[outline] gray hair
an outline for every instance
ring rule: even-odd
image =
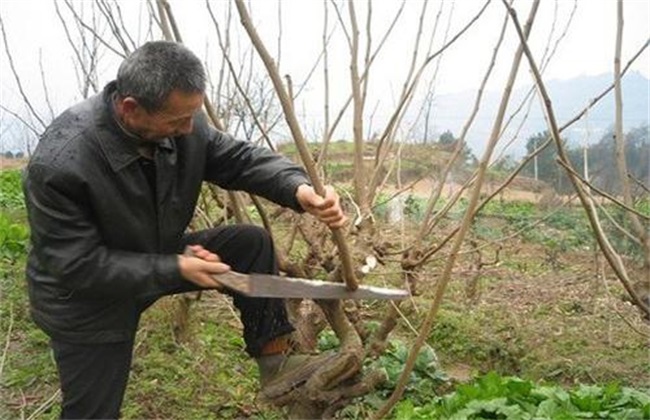
[[[204,69],[200,61],[195,54],[181,44],[167,41],[155,41],[146,43],[136,50],[123,61],[119,68],[117,76],[117,92],[122,97],[134,97],[142,107],[151,113],[161,109],[172,91],[179,90],[185,93],[204,93],[206,86],[206,78]]]

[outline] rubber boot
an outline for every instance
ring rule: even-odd
[[[256,359],[259,368],[260,378],[260,385],[263,387],[277,378],[301,365],[317,356],[299,354],[295,355],[276,354],[272,355],[262,356]]]
[[[290,388],[305,383],[317,369],[333,360],[336,355],[332,353],[315,355],[291,355],[279,354],[263,356],[256,359],[259,367],[261,388],[259,396],[263,400],[270,401],[278,390],[278,383],[282,384],[279,389],[280,393],[285,384]],[[288,404],[288,419],[304,420],[309,419],[321,419],[324,407],[318,407],[307,401],[295,401]]]

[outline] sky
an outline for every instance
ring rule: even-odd
[[[46,79],[48,95],[55,114],[80,99],[73,63],[73,54],[51,0],[0,0],[0,11],[13,60],[27,95],[46,119],[51,118],[45,105],[42,78]],[[561,40],[544,73],[545,80],[561,79],[612,72],[615,47],[616,0],[542,0],[529,45],[538,60],[543,56],[547,42]],[[319,0],[250,0],[248,4],[256,27],[279,64],[281,75],[290,74],[296,85],[303,88],[295,105],[309,129],[316,131],[323,114],[323,77],[321,68],[303,85],[320,54],[322,46],[324,1]],[[434,93],[439,94],[477,89],[486,69],[504,18],[505,8],[500,0],[492,0],[482,18],[426,70],[417,98],[422,99],[426,92],[427,81],[435,78]],[[393,110],[408,71],[423,3],[419,0],[408,0],[398,23],[372,67],[365,117],[378,121],[388,117]],[[482,0],[462,1],[428,1],[423,21],[423,37],[418,60],[423,61],[431,38],[433,52],[468,22],[484,4]],[[217,67],[221,61],[214,27],[203,0],[170,0],[186,44],[200,56]],[[350,93],[349,81],[350,53],[334,9],[329,7],[329,28],[339,25],[331,38],[329,52],[330,100],[332,109],[338,109]],[[623,64],[650,36],[650,0],[624,0]],[[3,47],[0,53],[0,105],[23,116],[26,112]],[[505,40],[488,89],[499,90],[503,88],[518,40],[512,26],[508,24]],[[376,46],[402,2],[397,0],[373,0],[372,5],[372,45]],[[130,32],[138,43],[146,38],[146,26],[142,18],[148,11],[144,0],[123,1],[118,2]],[[16,147],[16,120],[0,109],[0,151]],[[231,38],[235,57],[249,57],[250,44],[233,9]],[[116,55],[104,50],[99,69],[99,81],[102,86],[113,78],[121,59]],[[365,45],[366,1],[356,1],[362,39],[359,61],[362,65]],[[229,1],[211,0],[210,4],[224,29]],[[650,78],[650,53],[646,50],[632,69]],[[527,0],[516,0],[514,4],[521,22],[526,19],[531,2]],[[519,83],[531,83],[527,67],[523,65],[518,78]],[[348,24],[348,3],[338,2],[343,20]],[[352,124],[348,124],[338,135],[346,136]],[[61,10],[68,19],[70,15],[60,0]],[[575,5],[570,27],[565,28]],[[72,0],[78,9],[82,0]],[[438,12],[441,17],[435,27]]]

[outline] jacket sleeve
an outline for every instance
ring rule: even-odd
[[[206,180],[213,182],[226,189],[233,190],[242,190],[263,197],[280,205],[291,208],[296,211],[303,211],[295,196],[296,190],[300,185],[311,183],[304,169],[287,158],[267,149],[245,141],[238,140],[227,134],[208,128],[209,134],[208,149],[206,165]]]
[[[56,283],[68,290],[92,297],[106,297],[130,295],[170,282],[182,279],[176,255],[145,254],[109,249],[102,242],[100,231],[93,219],[92,212],[84,198],[85,183],[63,169],[37,163],[28,165],[23,180],[23,186],[31,231],[32,249],[39,271],[45,272],[47,278],[56,279]]]

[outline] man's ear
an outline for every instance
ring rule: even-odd
[[[120,100],[120,107],[122,111],[123,114],[131,114],[140,106],[136,99],[132,97],[127,97]]]

